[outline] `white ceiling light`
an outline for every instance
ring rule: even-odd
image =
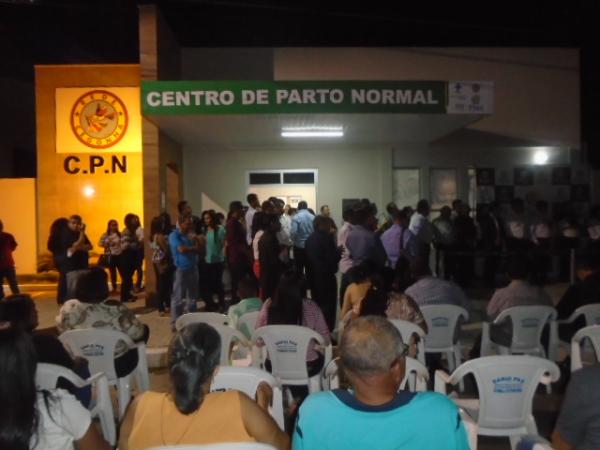
[[[543,165],[547,163],[549,158],[549,153],[545,150],[539,149],[537,150],[536,150],[533,156],[533,160],[534,164],[539,165]]]
[[[343,128],[341,126],[331,127],[290,127],[282,128],[281,136],[287,138],[314,138],[318,137],[333,138],[338,138],[344,136]]]

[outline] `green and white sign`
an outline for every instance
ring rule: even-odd
[[[142,113],[147,115],[226,114],[275,114],[298,113],[316,114],[323,113],[396,113],[419,114],[448,114],[448,83],[444,81],[144,81],[142,85]],[[454,113],[488,113],[475,111],[450,111]]]

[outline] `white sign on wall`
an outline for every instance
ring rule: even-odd
[[[448,84],[448,95],[447,114],[492,114],[494,111],[494,83],[487,81],[450,81]]]

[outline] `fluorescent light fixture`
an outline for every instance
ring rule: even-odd
[[[83,188],[83,195],[86,197],[90,198],[94,196],[95,194],[95,189],[91,186],[87,186]]]
[[[539,149],[538,151],[537,149],[533,156],[533,160],[534,164],[539,165],[543,165],[547,163],[549,158],[549,153],[545,150]]]
[[[340,125],[336,127],[295,127],[283,128],[281,132],[281,136],[287,138],[313,138],[317,137],[336,138],[345,136],[344,135],[343,129]]]

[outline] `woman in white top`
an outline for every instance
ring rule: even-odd
[[[59,389],[48,391],[38,391],[35,382],[37,359],[31,337],[18,330],[11,328],[9,322],[2,322],[2,316],[0,312],[0,392],[0,448],[14,450],[109,450],[109,446],[92,423],[90,413],[69,392]]]
[[[99,241],[99,246],[104,248],[104,254],[106,259],[104,263],[109,272],[112,289],[112,293],[115,293],[117,289],[117,269],[119,266],[119,258],[121,254],[121,235],[117,221],[113,219],[110,219],[107,225],[107,230],[101,237]]]

